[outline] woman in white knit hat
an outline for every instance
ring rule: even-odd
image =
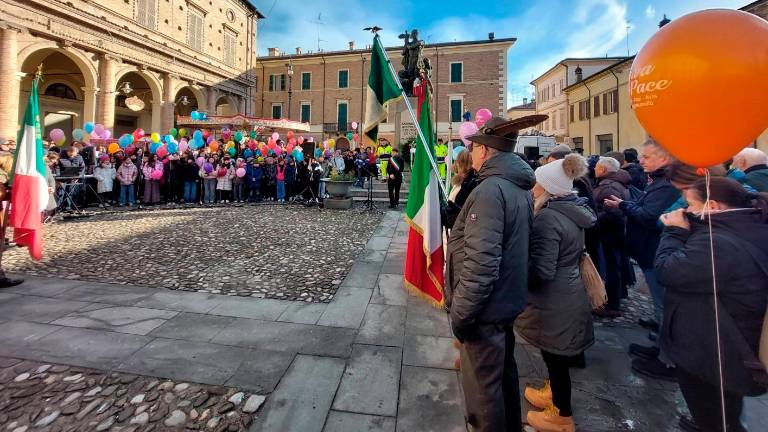
[[[523,339],[540,349],[550,377],[542,389],[526,388],[525,397],[532,405],[544,411],[528,411],[527,422],[539,432],[575,432],[571,406],[571,385],[569,371],[572,357],[581,355],[594,341],[590,302],[580,275],[579,263],[584,251],[584,229],[591,227],[596,223],[596,215],[583,198],[579,198],[574,191],[573,180],[585,174],[587,170],[586,160],[578,154],[569,154],[565,158],[548,163],[535,171],[536,184],[533,190],[534,200],[534,215],[529,256],[529,285],[528,306],[515,322],[515,328]]]

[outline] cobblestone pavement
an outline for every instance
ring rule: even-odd
[[[147,432],[187,429],[218,431],[244,431],[251,423],[256,412],[265,400],[263,396],[223,387],[162,380],[122,373],[112,373],[86,368],[0,357],[0,424],[10,431],[44,430],[53,432],[100,431]]]
[[[15,248],[8,250],[2,259],[5,270],[42,276],[135,285],[219,294],[328,303],[377,226],[381,216],[351,211],[336,211],[294,206],[263,205],[239,207],[191,208],[174,210],[125,211],[46,225],[44,259],[39,263],[31,262],[25,249]]]

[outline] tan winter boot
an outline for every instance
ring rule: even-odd
[[[554,405],[550,404],[545,410],[540,412],[534,411],[529,411],[527,415],[527,423],[539,432],[575,432],[575,424],[572,417],[563,417],[559,415],[559,411]]]
[[[531,387],[526,387],[524,394],[525,399],[533,406],[540,409],[546,409],[552,402],[552,392],[550,386],[550,381],[546,380],[543,387],[538,389]]]

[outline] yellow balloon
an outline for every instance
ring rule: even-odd
[[[235,143],[233,141],[229,141],[227,144],[227,148],[230,148],[235,146]]]
[[[58,146],[63,147],[65,144],[67,139],[63,138],[58,141],[55,142]]]
[[[188,136],[187,135],[187,130],[185,128],[181,128],[178,130],[178,134],[182,137]]]
[[[160,140],[160,136],[157,132],[153,132],[151,135],[151,139],[153,143],[158,143]]]

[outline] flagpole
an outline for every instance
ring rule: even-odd
[[[410,103],[408,96],[405,92],[388,55],[386,49],[382,44],[382,51],[394,80],[396,83],[403,96],[403,99],[416,128],[418,135],[426,150],[426,154],[437,180],[440,190],[445,201],[448,201],[448,196],[444,185],[440,180],[439,171],[436,163],[428,146],[428,144],[415,113]],[[377,33],[374,38],[380,38]]]

